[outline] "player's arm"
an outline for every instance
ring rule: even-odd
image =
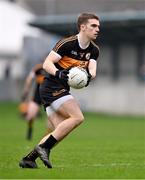
[[[32,84],[32,82],[35,76],[35,72],[32,70],[28,75],[26,78],[25,83],[24,81],[24,86],[22,95],[22,99],[25,100],[27,97]]]
[[[55,63],[57,63],[61,58],[61,56],[57,53],[52,50],[48,56],[47,57],[45,61],[44,62],[43,67],[45,70],[47,72],[52,75],[53,75],[59,79],[66,81],[68,80],[68,76],[66,75],[70,72],[69,71],[64,69],[65,70],[58,70],[55,65]]]
[[[97,60],[99,56],[99,51],[100,53],[99,48],[95,43],[93,43],[94,47],[93,52],[92,50],[92,54],[89,61],[88,68],[88,72],[90,73],[91,77],[89,81],[92,79],[94,79],[96,77],[97,69],[97,64],[98,60]]]
[[[88,80],[86,86],[87,87],[89,85],[90,81],[96,77],[97,65],[97,61],[93,59],[90,59],[88,66],[88,70],[87,68],[88,72]]]
[[[93,79],[96,77],[97,67],[97,61],[93,59],[90,59],[88,67],[88,70],[92,77],[90,78]]]
[[[52,50],[46,58],[43,64],[43,68],[46,69],[44,70],[50,74],[55,75],[57,70],[58,70],[55,65],[55,63],[57,63],[61,58],[61,56],[55,52],[53,51]]]

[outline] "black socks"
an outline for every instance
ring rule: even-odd
[[[48,139],[43,143],[39,145],[41,147],[49,150],[53,148],[52,147],[57,143],[57,141],[51,134]],[[39,156],[39,155],[35,149],[33,150],[25,157],[23,158],[28,160],[35,161]]]
[[[51,134],[48,139],[43,143],[40,145],[43,149],[44,148],[51,150],[49,149],[53,149],[52,148],[57,142],[57,141]]]
[[[27,132],[27,137],[26,135],[27,140],[31,140],[32,138],[32,134],[33,130],[32,127],[28,127]]]

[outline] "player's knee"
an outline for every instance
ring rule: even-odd
[[[84,121],[84,116],[80,114],[80,116],[79,114],[76,118],[76,124],[79,125]]]
[[[32,119],[35,119],[36,117],[36,115],[32,113],[28,113],[26,117],[26,118],[28,121]]]

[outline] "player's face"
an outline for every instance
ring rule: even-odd
[[[91,40],[92,40],[96,39],[99,33],[100,22],[98,20],[94,19],[89,19],[87,24],[84,25],[83,30],[86,36]]]

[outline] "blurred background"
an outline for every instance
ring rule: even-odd
[[[0,22],[1,26],[0,31],[0,102],[9,101],[19,102],[21,96],[23,84],[26,76],[35,64],[43,61],[51,49],[60,38],[67,35],[72,35],[77,32],[76,25],[76,21],[79,14],[83,12],[89,12],[96,13],[100,18],[101,23],[100,32],[97,42],[100,48],[100,56],[98,60],[98,65],[97,78],[92,82],[88,88],[80,91],[72,90],[72,92],[78,99],[84,111],[99,112],[104,112],[118,114],[143,115],[145,114],[145,33],[145,0],[63,0],[0,0]]]

